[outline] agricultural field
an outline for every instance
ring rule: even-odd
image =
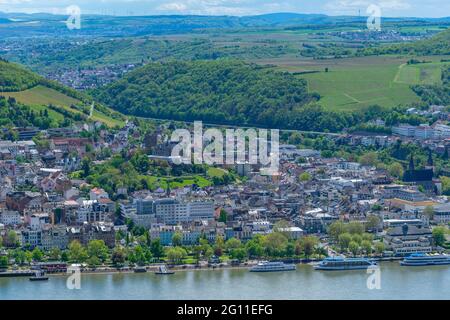
[[[56,106],[64,107],[68,107],[72,105],[80,104],[80,101],[76,99],[70,97],[53,89],[39,85],[37,86],[23,91],[15,92],[0,92],[0,95],[8,97],[13,97],[19,102],[28,105],[45,105],[52,104]]]
[[[367,106],[375,104],[387,107],[393,107],[397,105],[407,104],[420,101],[419,97],[409,87],[416,84],[440,84],[441,68],[445,64],[439,61],[446,57],[421,57],[421,60],[431,61],[429,63],[408,65],[407,61],[412,57],[390,56],[372,56],[370,57],[360,57],[337,59],[324,59],[320,60],[308,59],[281,59],[259,60],[257,63],[277,65],[276,69],[288,71],[294,73],[308,81],[308,91],[317,92],[322,96],[320,102],[326,109],[341,111],[352,111]]]

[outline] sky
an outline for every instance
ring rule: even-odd
[[[194,14],[199,15],[230,15],[241,16],[280,12],[309,13],[319,13],[331,15],[367,15],[366,10],[372,4],[378,5],[381,9],[382,16],[391,17],[450,17],[450,0],[444,0],[0,0],[0,11],[7,12],[24,12],[28,13],[45,12],[57,14],[66,14],[66,8],[72,5],[80,7],[82,13],[89,14],[130,15]]]

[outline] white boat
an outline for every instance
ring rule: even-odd
[[[316,270],[353,270],[368,269],[369,267],[373,267],[377,265],[376,262],[370,260],[365,258],[353,258],[333,257],[329,257],[320,262],[320,263],[313,268]]]
[[[421,253],[414,253],[416,254],[412,254],[404,259],[404,260],[400,262],[400,265],[405,266],[417,266],[440,265],[450,265],[450,256],[446,255],[428,255]]]
[[[282,262],[272,262],[264,261],[259,263],[255,266],[250,269],[250,272],[272,272],[291,271],[295,271],[296,269],[296,265],[294,264],[286,264]]]
[[[166,265],[161,265],[158,272],[155,272],[156,275],[173,275],[175,272],[169,270]]]

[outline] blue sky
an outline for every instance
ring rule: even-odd
[[[38,12],[65,13],[68,6],[73,5],[78,5],[84,13],[91,13],[125,15],[174,14],[230,15],[235,15],[239,16],[278,12],[314,13],[322,13],[332,15],[357,15],[359,11],[364,15],[368,6],[374,3],[382,8],[382,16],[437,17],[450,16],[450,0],[444,0],[0,0],[0,11],[11,12],[24,12],[33,13]]]

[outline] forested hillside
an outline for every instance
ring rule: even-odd
[[[128,74],[122,79],[106,87],[95,92],[96,97],[102,102],[124,113],[138,116],[163,118],[183,120],[200,120],[217,123],[249,124],[273,126],[287,126],[286,121],[295,122],[295,115],[301,112],[305,105],[317,101],[319,96],[315,94],[308,94],[306,81],[299,79],[288,73],[277,72],[258,66],[238,61],[226,60],[210,61],[151,63]],[[290,119],[286,119],[286,115],[291,115]]]
[[[0,59],[0,92],[5,91],[20,91],[28,89],[36,85],[40,82],[41,78],[37,75],[15,64],[7,62],[7,61]]]

